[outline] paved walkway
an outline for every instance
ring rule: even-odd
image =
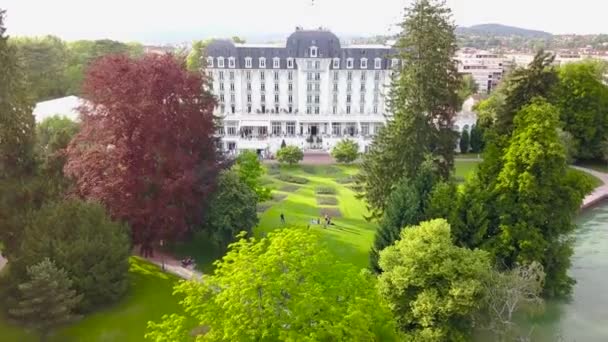
[[[164,265],[166,271],[184,279],[202,279],[203,273],[195,270],[193,266],[185,268],[181,265],[181,261],[168,254],[155,251],[154,253],[154,257],[145,259],[161,267]]]
[[[598,187],[590,194],[585,197],[581,206],[582,209],[585,209],[595,205],[596,204],[605,199],[608,198],[608,174],[590,169],[577,166],[571,166],[574,168],[579,170],[590,174],[596,177],[602,181],[604,184]]]

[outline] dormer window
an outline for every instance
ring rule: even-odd
[[[391,66],[392,68],[396,68],[398,65],[398,59],[394,58],[391,61]]]
[[[280,59],[278,57],[274,57],[276,58],[273,58],[273,68],[277,69],[280,68]]]
[[[367,58],[362,58],[360,61],[360,68],[363,69],[367,69]]]
[[[259,67],[262,68],[266,68],[266,59],[264,57],[260,57],[262,58],[259,58]]]
[[[250,57],[246,57],[245,60],[245,67],[247,68],[251,68],[252,66],[252,58]]]
[[[311,47],[310,48],[310,57],[317,57],[318,55],[318,48],[314,46],[313,46]]]
[[[218,67],[220,68],[224,68],[224,58],[222,57],[218,57]]]
[[[347,66],[346,64],[347,69],[351,69],[353,68],[353,64],[354,62],[353,58],[348,58],[347,61]]]
[[[212,66],[213,68],[213,57],[207,57],[207,67],[211,68]]]
[[[376,58],[374,61],[374,68],[376,69],[380,69],[381,67],[381,60],[380,58]]]
[[[228,61],[229,67],[230,68],[235,68],[235,58],[233,57],[229,57]]]
[[[338,58],[334,58],[333,61],[333,69],[339,69],[340,65],[340,59]]]
[[[294,67],[294,63],[293,58],[288,58],[287,61],[287,68],[292,69]]]

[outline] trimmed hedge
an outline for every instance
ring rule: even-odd
[[[338,201],[336,197],[330,196],[317,196],[317,203],[320,205],[338,205]]]
[[[307,178],[290,175],[284,174],[280,174],[276,176],[276,178],[282,181],[291,183],[300,184],[305,184],[309,182]]]
[[[320,186],[316,188],[316,192],[317,194],[326,195],[335,195],[336,193],[336,189],[332,187],[324,186]]]

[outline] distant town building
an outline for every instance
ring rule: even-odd
[[[212,81],[210,86],[219,103],[214,113],[222,119],[222,124],[217,133],[222,139],[222,147],[227,151],[234,153],[241,150],[254,150],[260,153],[275,153],[283,143],[298,146],[304,149],[329,150],[340,140],[346,138],[355,140],[363,153],[368,147],[377,131],[383,127],[390,114],[387,110],[385,96],[392,74],[400,65],[401,61],[392,57],[397,52],[387,45],[358,45],[342,46],[338,37],[325,29],[309,30],[298,28],[288,38],[285,44],[237,44],[227,40],[214,40],[207,46],[206,71]]]
[[[458,71],[463,75],[471,75],[477,84],[479,93],[488,94],[494,89],[496,88],[501,81],[505,73],[506,61],[505,57],[499,54],[485,51],[471,50],[462,50],[457,53],[455,60],[456,59],[458,63]]]

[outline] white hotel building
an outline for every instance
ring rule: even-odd
[[[341,139],[348,138],[358,142],[361,152],[365,151],[371,142],[374,135],[386,122],[387,109],[385,97],[393,69],[399,67],[400,60],[391,57],[397,52],[389,46],[378,45],[342,46],[337,36],[327,30],[308,30],[298,29],[288,37],[285,45],[236,44],[226,40],[215,40],[207,46],[206,69],[212,81],[212,92],[217,96],[218,104],[215,114],[222,119],[222,125],[218,133],[222,138],[223,148],[228,151],[251,150],[274,153],[279,149],[283,141],[288,145],[295,145],[305,149],[314,149],[328,151]]]

